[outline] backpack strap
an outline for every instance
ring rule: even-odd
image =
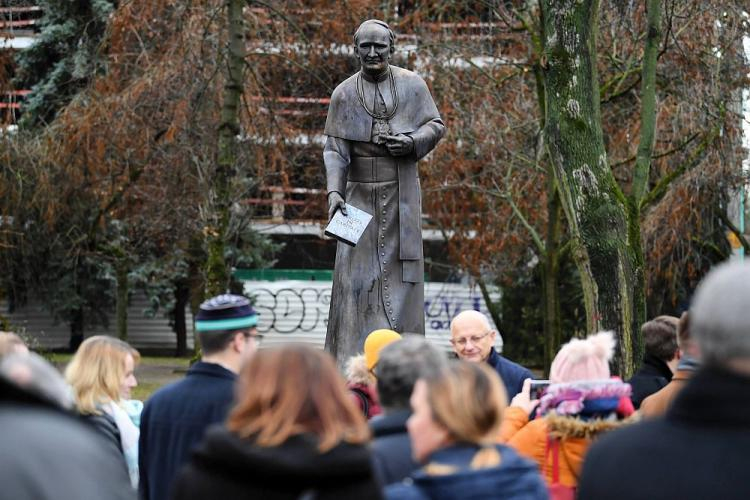
[[[552,437],[548,436],[547,441],[547,456],[551,451],[552,455],[552,484],[559,484],[559,440],[551,438]]]

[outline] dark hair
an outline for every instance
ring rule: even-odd
[[[664,361],[669,361],[673,359],[678,349],[677,340],[677,332],[678,318],[670,316],[659,316],[644,324],[641,329],[645,347],[645,352],[658,358]]]
[[[414,385],[419,378],[426,378],[443,369],[447,363],[446,357],[442,353],[423,338],[411,336],[386,346],[381,352],[375,369],[377,377],[377,389],[380,402],[383,407],[390,411],[410,408],[409,401]]]
[[[246,331],[243,329],[238,329],[236,330],[201,331],[200,332],[196,332],[203,354],[210,355],[224,351],[229,345],[237,334]]]
[[[361,24],[356,31],[354,35],[354,45],[357,46],[358,42],[359,35],[362,29],[368,24],[375,24],[386,29],[388,31],[391,50],[395,49],[395,41],[396,37],[395,34],[386,22],[375,19],[368,19]]]

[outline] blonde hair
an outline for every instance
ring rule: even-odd
[[[497,466],[500,462],[500,456],[495,447],[507,401],[506,391],[497,374],[483,363],[472,363],[464,361],[455,361],[436,376],[426,379],[428,390],[428,400],[433,420],[447,431],[450,439],[455,442],[471,443],[484,447],[475,456],[471,464],[471,468],[479,468]]]
[[[120,389],[122,382],[126,377],[125,364],[127,355],[131,355],[135,365],[141,359],[138,351],[125,342],[116,338],[108,336],[94,336],[87,339],[82,343],[65,370],[65,378],[72,387],[79,412],[83,414],[102,414],[98,406],[109,401],[120,402]]]
[[[355,444],[363,444],[369,440],[369,429],[362,413],[351,396],[330,355],[322,351],[305,346],[289,345],[259,352],[253,355],[244,366],[239,376],[237,390],[237,403],[228,417],[227,429],[243,437],[254,436],[255,443],[260,446],[271,447],[279,445],[295,434],[308,433],[317,436],[319,451],[325,452],[343,441]]]

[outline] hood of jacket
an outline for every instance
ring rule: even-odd
[[[429,465],[412,475],[413,484],[424,494],[431,499],[456,498],[468,499],[479,498],[547,498],[547,490],[535,464],[521,457],[512,449],[498,444],[501,457],[501,462],[499,466],[475,469],[464,467],[447,474],[429,473],[425,470],[440,470],[435,465],[459,462],[470,462],[472,455],[477,452],[477,447],[452,447],[441,450],[432,455]],[[448,464],[447,470],[453,468]]]
[[[276,447],[262,447],[257,445],[252,438],[242,438],[220,426],[216,426],[209,429],[202,444],[195,452],[194,459],[201,466],[219,475],[228,474],[235,480],[241,478],[249,483],[259,483],[298,482],[302,484],[319,485],[337,481],[349,481],[370,477],[372,473],[368,451],[365,446],[342,443],[323,453],[318,450],[316,437],[309,435],[297,435],[290,437],[287,441]]]
[[[358,354],[348,359],[346,366],[346,381],[351,384],[372,385],[375,380],[368,369],[364,354]]]
[[[637,413],[625,419],[598,419],[584,420],[575,416],[556,415],[553,411],[543,417],[547,425],[547,430],[550,437],[559,439],[576,438],[581,438],[589,440],[594,438],[601,434],[635,422],[638,418]]]

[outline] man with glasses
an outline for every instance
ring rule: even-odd
[[[202,351],[202,359],[190,367],[185,378],[160,389],[147,400],[141,418],[141,431],[139,443],[139,464],[140,474],[139,491],[141,499],[160,500],[169,498],[171,484],[180,468],[189,458],[193,447],[199,443],[207,426],[224,421],[234,398],[234,382],[244,362],[257,348],[262,336],[257,333],[258,315],[246,297],[226,294],[217,296],[201,304],[199,313],[195,317],[195,327]]]
[[[465,310],[455,316],[450,325],[451,337],[451,343],[456,354],[460,359],[471,362],[486,362],[495,369],[505,385],[509,401],[522,390],[523,383],[526,378],[534,378],[531,372],[522,366],[503,357],[493,348],[497,333],[492,327],[487,317],[481,312],[474,310]]]

